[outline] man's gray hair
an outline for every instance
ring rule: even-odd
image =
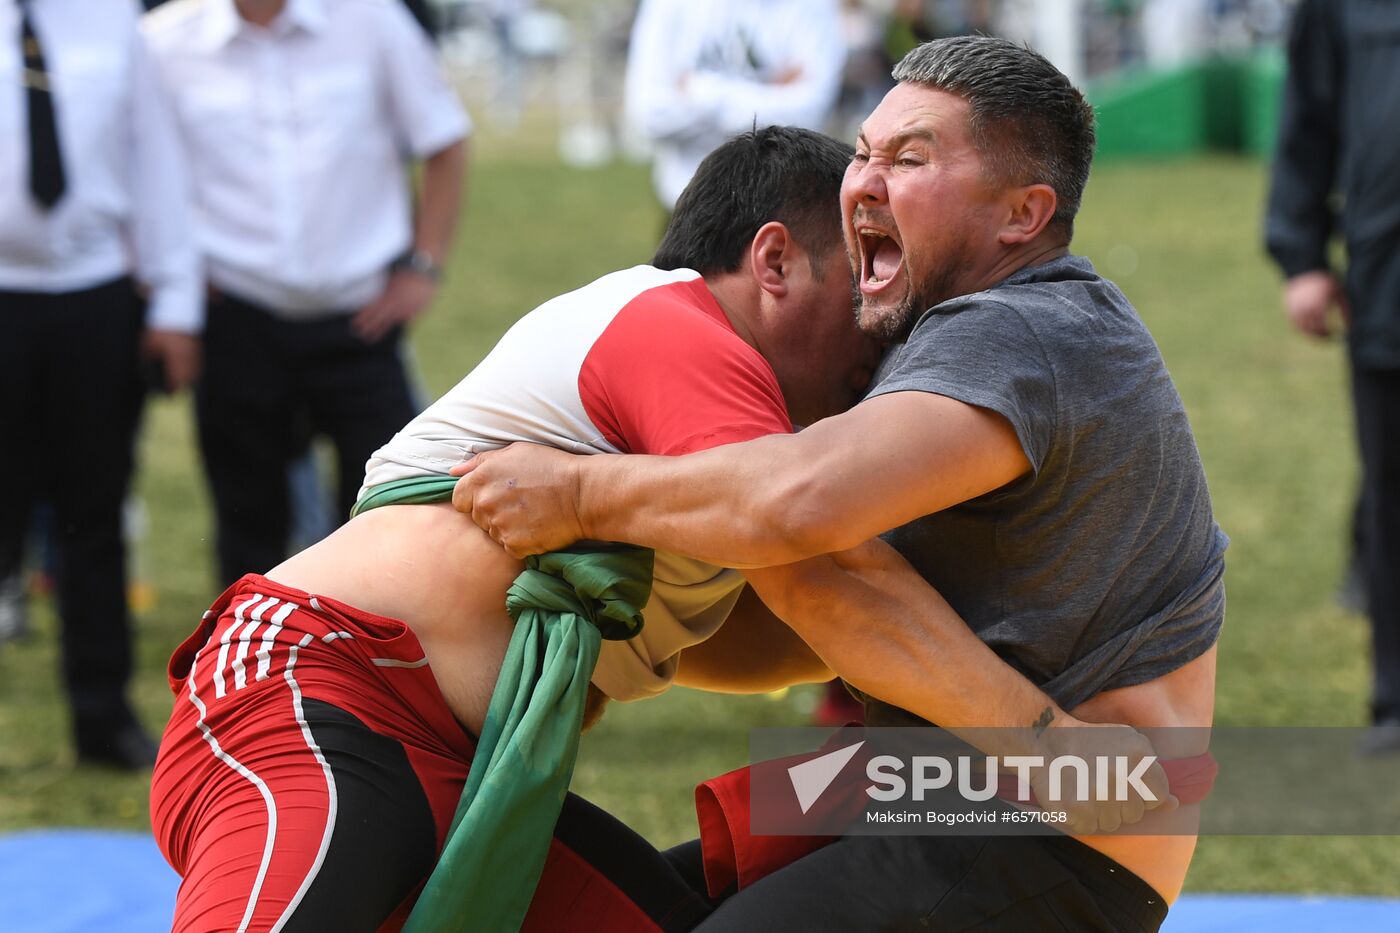
[[[1011,185],[1047,184],[1057,192],[1057,208],[1052,223],[1062,229],[1067,241],[1072,235],[1074,221],[1089,174],[1095,146],[1094,109],[1064,75],[1039,53],[1003,39],[983,36],[960,36],[926,42],[908,53],[893,70],[895,80],[947,92],[969,101],[969,131],[989,177],[999,183]]]

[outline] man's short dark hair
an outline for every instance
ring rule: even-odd
[[[1088,177],[1095,147],[1094,114],[1091,106],[1063,73],[1038,53],[1007,40],[983,36],[960,36],[927,42],[908,53],[893,70],[895,80],[947,92],[968,100],[970,132],[990,179],[1009,185],[1047,184],[1055,190],[1058,203],[1052,223],[1060,227],[1068,240]]]
[[[792,127],[765,127],[742,133],[721,145],[705,158],[677,202],[671,221],[651,263],[662,269],[690,268],[704,275],[738,272],[754,235],[766,222],[782,222],[802,247],[817,260],[842,242],[839,196],[842,179],[854,152],[851,146],[813,131]]]

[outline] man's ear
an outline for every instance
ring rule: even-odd
[[[759,229],[751,243],[748,257],[751,271],[760,288],[774,297],[784,297],[789,289],[789,277],[796,258],[797,246],[789,230],[780,222],[770,221]]]
[[[1036,184],[1028,186],[1011,188],[1008,192],[1008,216],[998,235],[998,241],[1005,245],[1011,245],[1030,242],[1036,239],[1053,219],[1058,203],[1057,195],[1051,186],[1044,184]]]

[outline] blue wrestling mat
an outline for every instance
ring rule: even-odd
[[[0,837],[0,928],[10,933],[148,933],[169,930],[179,878],[165,862],[150,835],[97,830],[55,829],[24,832]]]
[[[168,929],[179,879],[162,858],[152,838],[142,834],[89,830],[39,830],[0,837],[0,928],[9,933],[153,933]],[[1400,901],[1378,899],[1276,895],[1204,895],[1185,895],[1175,907],[1163,928],[1164,933],[1330,933],[1340,931],[1400,931]]]
[[[1168,918],[1161,929],[1163,933],[1236,933],[1240,931],[1258,931],[1272,933],[1380,933],[1384,931],[1400,931],[1400,901],[1374,898],[1260,894],[1256,895],[1216,894],[1184,895],[1172,908]]]

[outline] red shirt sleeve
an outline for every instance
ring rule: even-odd
[[[735,333],[701,279],[650,289],[635,298],[619,312],[590,350],[579,373],[579,393],[588,417],[610,443],[626,453],[678,455],[775,433],[791,433],[792,427],[777,380],[767,361]]]

